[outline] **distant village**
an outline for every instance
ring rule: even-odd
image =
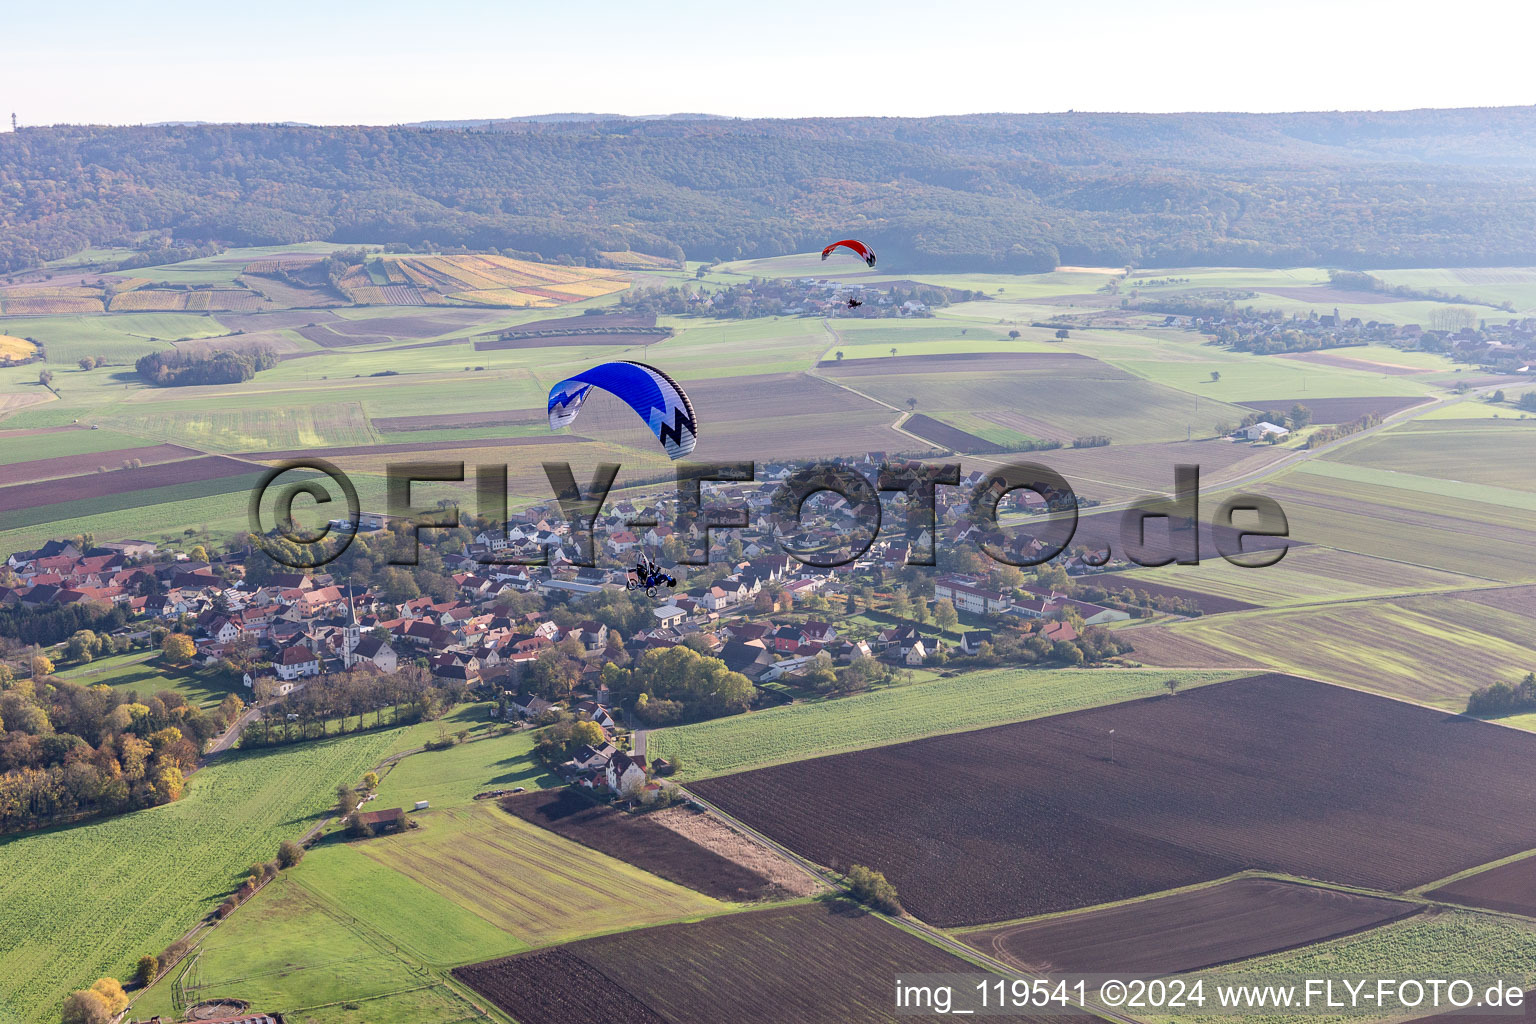
[[[727,319],[775,316],[851,317],[856,318],[931,317],[933,308],[990,297],[983,292],[955,289],[909,281],[888,281],[871,284],[811,277],[757,279],[721,287],[672,287],[633,290],[620,298],[620,307],[637,312],[672,315],[698,314]]]

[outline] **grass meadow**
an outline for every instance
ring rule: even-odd
[[[381,759],[399,730],[385,730],[260,752],[226,754],[192,775],[179,802],[80,825],[0,839],[0,976],[7,980],[0,998],[0,1021],[33,1021],[53,1017],[63,996],[105,974],[127,979],[139,954],[159,952],[215,907],[240,882],[249,863],[272,858],[281,839],[296,838],[327,813],[337,784],[355,780]]]
[[[1165,693],[1164,681],[1176,677],[1184,688],[1235,678],[1242,673],[1213,671],[1096,669],[1034,670],[996,669],[961,674],[945,679],[887,688],[849,697],[805,702],[701,723],[660,729],[647,735],[647,754],[681,758],[680,780],[698,779],[835,753],[856,750],[942,733],[966,731]]]

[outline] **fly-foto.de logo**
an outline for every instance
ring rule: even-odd
[[[884,494],[902,521],[897,529],[907,545],[906,566],[936,566],[936,537],[961,522],[960,534],[993,561],[1014,566],[1042,565],[1078,545],[1083,562],[1094,567],[1116,556],[1140,566],[1195,565],[1212,549],[1224,560],[1247,569],[1275,565],[1285,554],[1290,523],[1278,502],[1263,495],[1240,493],[1226,496],[1205,521],[1201,518],[1199,466],[1176,465],[1172,493],[1146,496],[1115,510],[1095,514],[1092,536],[1079,535],[1079,500],[1070,483],[1052,468],[1035,462],[991,468],[958,503],[945,502],[950,518],[939,516],[941,489],[961,486],[961,465],[954,463],[882,462],[873,478],[836,461],[808,462],[772,481],[763,513],[775,544],[803,564],[827,569],[849,564],[864,555],[885,530]],[[293,569],[328,565],[348,548],[364,518],[355,485],[344,472],[322,458],[280,462],[264,475],[252,492],[247,512],[253,541],[273,559]],[[456,500],[423,505],[413,495],[422,485],[475,482],[477,519],[492,524],[507,524],[509,467],[504,464],[477,465],[467,474],[465,462],[391,463],[386,470],[386,515],[381,517],[404,526],[413,542],[389,564],[415,565],[421,530],[458,528],[466,521]],[[682,544],[679,564],[708,565],[713,531],[749,529],[753,522],[748,503],[705,499],[704,484],[744,485],[758,482],[752,462],[678,463],[668,523],[659,514],[627,520],[633,530],[667,525]],[[622,467],[613,463],[599,463],[584,487],[568,462],[546,462],[541,465],[565,523],[574,566],[594,565],[594,526]],[[331,479],[346,504],[346,515],[310,532],[296,526],[295,504],[302,497],[321,508],[336,500],[317,474]],[[545,565],[548,553],[499,550],[479,556],[485,565]],[[1030,516],[1008,515],[1004,500],[1023,491],[1035,496]],[[805,520],[812,502],[835,510],[836,524],[809,527]],[[268,493],[275,495],[270,519],[262,515]]]

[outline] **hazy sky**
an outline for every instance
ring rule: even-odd
[[[67,4],[25,4],[6,11],[0,70],[0,115],[16,110],[23,124],[66,122],[132,123],[174,120],[386,123],[571,111],[638,113],[697,111],[745,116],[923,115],[985,111],[1377,109],[1536,103],[1528,62],[1536,5],[1523,0],[1443,2],[1116,0],[1083,3],[770,0],[764,4],[590,0],[582,4],[288,0],[223,5],[166,0],[150,5],[84,0]]]

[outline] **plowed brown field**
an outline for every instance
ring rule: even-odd
[[[1536,736],[1293,676],[1261,675],[1179,693],[1011,725],[772,767],[693,784],[699,793],[772,838],[821,864],[843,868],[862,862],[885,872],[912,914],[938,925],[959,926],[1014,919],[1145,895],[1250,868],[1398,891],[1526,850],[1536,829]]]

